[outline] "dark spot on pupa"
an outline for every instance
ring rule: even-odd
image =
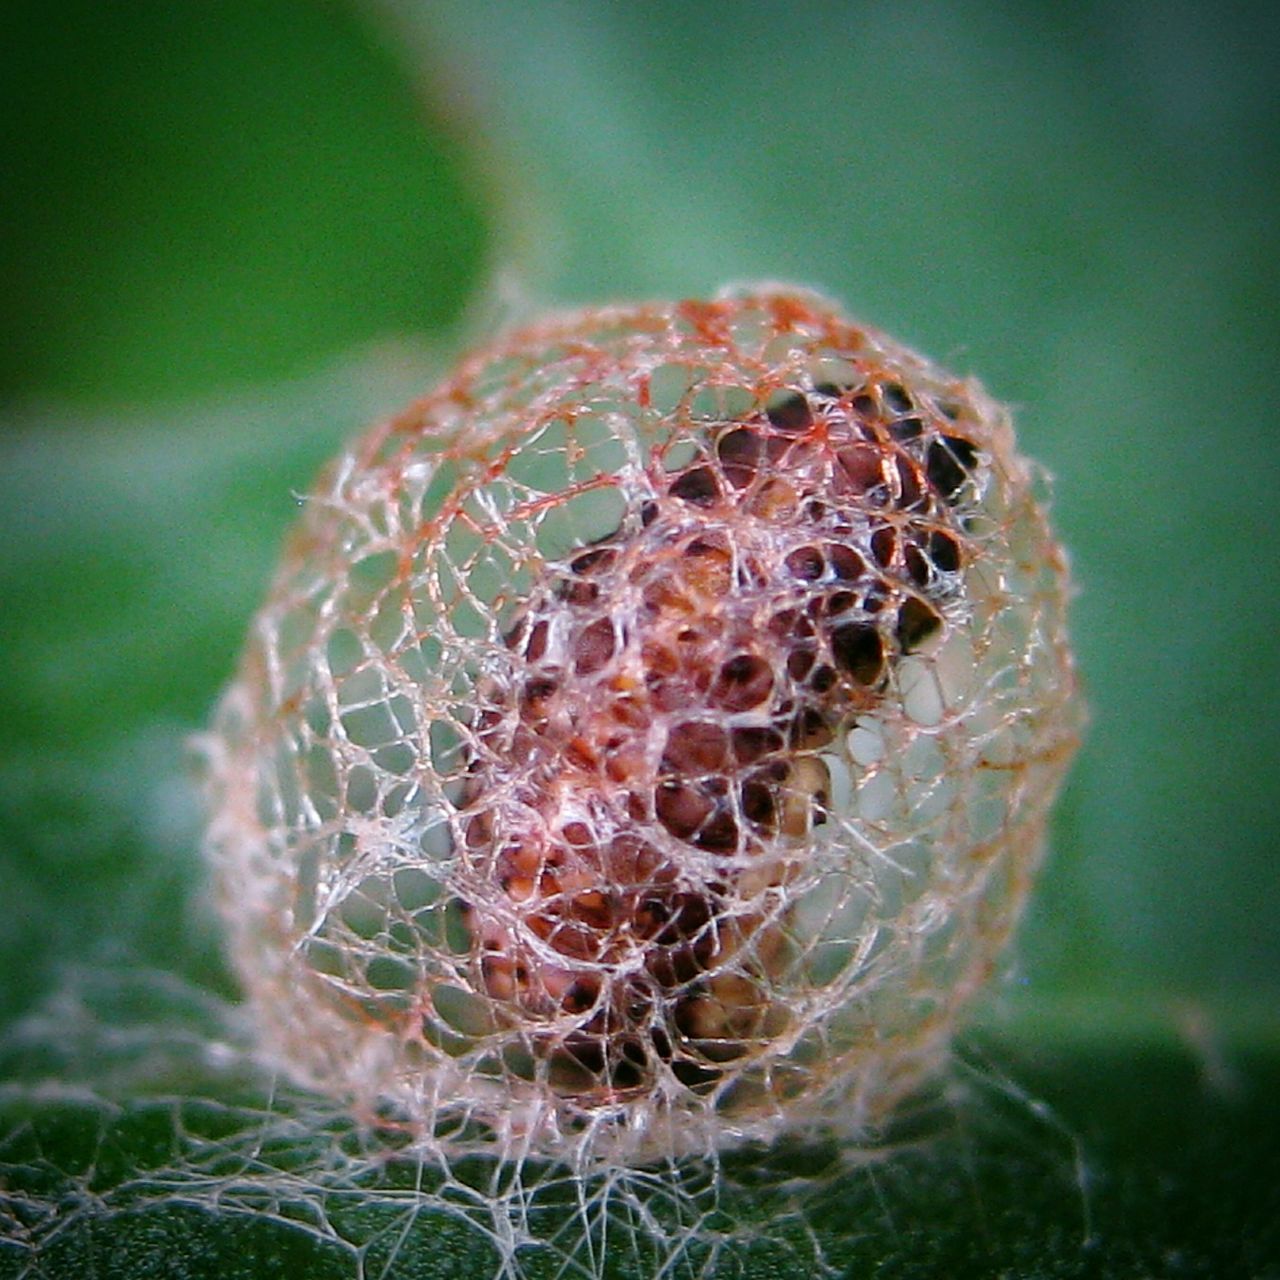
[[[834,729],[826,716],[815,707],[804,707],[796,714],[791,727],[791,744],[800,750],[811,749],[828,744],[834,738]]]
[[[884,385],[882,393],[885,404],[895,413],[906,413],[915,407],[908,391],[899,383],[891,382]]]
[[[541,714],[544,710],[545,704],[555,693],[558,687],[557,681],[552,679],[539,677],[528,680],[525,684],[521,696],[522,708],[533,714]]]
[[[939,632],[943,624],[941,616],[927,602],[911,596],[899,607],[896,631],[898,641],[904,653],[910,653],[920,648]]]
[[[752,654],[737,654],[721,666],[711,690],[711,702],[732,712],[746,710],[763,702],[771,693],[773,681],[770,668],[763,658]]]
[[[904,556],[907,569],[910,576],[917,586],[924,587],[929,583],[931,575],[929,562],[915,543],[909,542],[906,546]]]
[[[830,543],[825,546],[826,557],[836,578],[842,581],[854,581],[861,577],[866,569],[865,563],[860,555],[850,547],[836,543]]]
[[[802,581],[813,581],[821,577],[824,571],[824,560],[817,548],[810,546],[802,546],[789,553],[785,561],[786,568],[796,578]]]
[[[566,823],[562,830],[563,837],[571,846],[582,847],[590,845],[593,841],[591,830],[585,823],[578,821]]]
[[[840,467],[854,492],[868,494],[883,484],[882,453],[875,445],[851,445],[837,450],[836,457]]]
[[[837,683],[837,676],[835,671],[831,666],[824,664],[814,670],[809,679],[810,687],[820,694],[825,694]]]
[[[890,423],[888,427],[890,434],[895,440],[905,443],[918,439],[924,431],[924,425],[921,419],[913,416],[899,419]]]
[[[862,609],[871,615],[880,612],[883,608],[890,592],[890,588],[883,579],[874,581],[867,589],[862,599]]]
[[[670,492],[672,496],[696,505],[706,506],[715,502],[719,495],[719,491],[713,471],[708,467],[702,466],[685,472],[671,485]]]
[[[751,764],[763,756],[781,750],[784,744],[782,736],[777,730],[763,726],[747,726],[733,729],[731,737],[732,751],[736,762],[741,765]]]
[[[570,568],[574,573],[579,575],[588,573],[598,568],[605,568],[617,558],[617,551],[611,547],[598,547],[586,551],[574,557],[570,564]]]
[[[823,381],[815,384],[813,389],[815,394],[821,397],[834,400],[839,399],[846,393],[848,389],[830,381]]]
[[[744,782],[741,789],[740,801],[743,814],[749,822],[758,827],[770,826],[776,817],[776,806],[773,786],[761,777],[754,777]]]
[[[689,783],[674,781],[668,781],[659,784],[654,793],[654,809],[659,820],[670,833],[678,838],[687,840],[695,833],[714,808],[714,801]]]
[[[526,618],[518,618],[502,636],[504,646],[510,649],[516,649],[520,644],[526,630],[527,622]]]
[[[647,1054],[642,1044],[633,1035],[622,1039],[619,1057],[611,1063],[610,1085],[615,1089],[633,1089],[643,1084],[648,1064]]]
[[[800,616],[796,608],[785,608],[773,614],[768,622],[768,629],[770,634],[780,638],[786,638],[791,632]]]
[[[726,479],[736,488],[744,488],[759,474],[765,455],[764,443],[759,433],[745,428],[730,431],[719,440],[717,452]]]
[[[792,434],[806,431],[812,425],[812,417],[809,404],[805,396],[798,392],[788,392],[773,400],[766,409],[766,416],[773,427],[780,431]]]
[[[575,605],[582,606],[595,603],[599,596],[600,588],[598,583],[588,580],[575,580],[571,579],[562,581],[558,586],[557,591],[558,596],[566,602]]]
[[[693,774],[706,773],[722,768],[726,762],[729,746],[728,734],[720,725],[698,719],[675,724],[670,730],[661,763],[665,769],[678,774]]]
[[[898,539],[896,530],[891,526],[882,526],[873,533],[870,540],[872,554],[878,564],[883,568],[891,567],[895,559]]]
[[[580,674],[591,674],[602,669],[613,655],[615,646],[615,635],[612,620],[601,618],[590,624],[579,633],[574,642],[574,670]]]
[[[862,624],[850,624],[838,627],[832,636],[832,649],[836,662],[858,683],[869,687],[879,682],[884,666],[884,646],[878,630],[874,627]]]
[[[548,620],[542,619],[535,624],[530,632],[525,651],[526,657],[532,662],[540,661],[546,652],[549,629]]]
[[[700,558],[712,557],[727,560],[732,557],[728,540],[718,535],[693,537],[684,547],[684,554],[689,557]]]
[[[718,806],[716,812],[702,824],[694,839],[694,843],[699,847],[712,852],[727,852],[736,848],[739,841],[739,831],[737,822],[731,812]]]
[[[609,895],[593,889],[575,895],[571,901],[568,913],[571,919],[599,931],[607,930],[616,923],[617,904]]]
[[[682,1057],[671,1060],[671,1072],[679,1082],[696,1095],[707,1094],[723,1076],[723,1071]],[[678,1022],[682,1015],[677,1014]]]
[[[636,910],[637,932],[646,938],[654,936],[670,917],[670,911],[667,904],[661,897],[645,897]]]
[[[799,648],[791,650],[787,659],[787,670],[790,677],[796,680],[803,680],[812,668],[816,660],[816,653],[810,648]]]
[[[928,545],[929,555],[938,569],[947,572],[953,572],[959,569],[961,560],[959,544],[951,535],[936,530],[930,535]]]
[[[605,1066],[604,1045],[600,1038],[595,1036],[575,1036],[565,1040],[565,1051],[582,1069],[593,1075],[599,1076],[603,1071]]]
[[[960,437],[944,436],[930,444],[926,458],[926,468],[931,485],[948,502],[953,501],[963,486],[977,460],[977,449],[971,442]]]
[[[903,509],[915,506],[921,499],[924,489],[923,477],[916,463],[904,455],[900,453],[895,459],[895,468],[897,473],[899,490],[899,504]]]

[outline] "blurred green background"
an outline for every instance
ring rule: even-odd
[[[1040,895],[990,1021],[1088,1141],[1092,1063],[1170,1117],[1208,1108],[1219,1134],[1239,1126],[1248,1181],[1227,1183],[1226,1159],[1192,1156],[1193,1138],[1124,1127],[1123,1107],[1093,1135],[1104,1162],[1131,1172],[1129,1214],[1180,1159],[1182,1187],[1233,1202],[1222,1238],[1254,1241],[1238,1274],[1277,1274],[1270,1210],[1280,1217],[1272,1090],[1280,1041],[1280,776],[1277,518],[1280,436],[1271,422],[1277,388],[1280,11],[1271,6],[1121,3],[972,5],[448,3],[221,0],[221,4],[7,0],[0,22],[0,708],[0,1019],[20,1017],[57,984],[61,965],[161,966],[229,994],[214,927],[199,906],[198,822],[182,751],[227,677],[300,492],[344,437],[428,386],[448,354],[499,316],[546,303],[708,292],[727,282],[772,277],[824,288],[862,317],[983,381],[1016,409],[1022,443],[1055,475],[1055,516],[1080,582],[1073,620],[1093,724],[1060,812]],[[1148,1253],[1198,1262],[1194,1244],[1155,1224]],[[1008,1240],[1036,1238],[1034,1214]]]

